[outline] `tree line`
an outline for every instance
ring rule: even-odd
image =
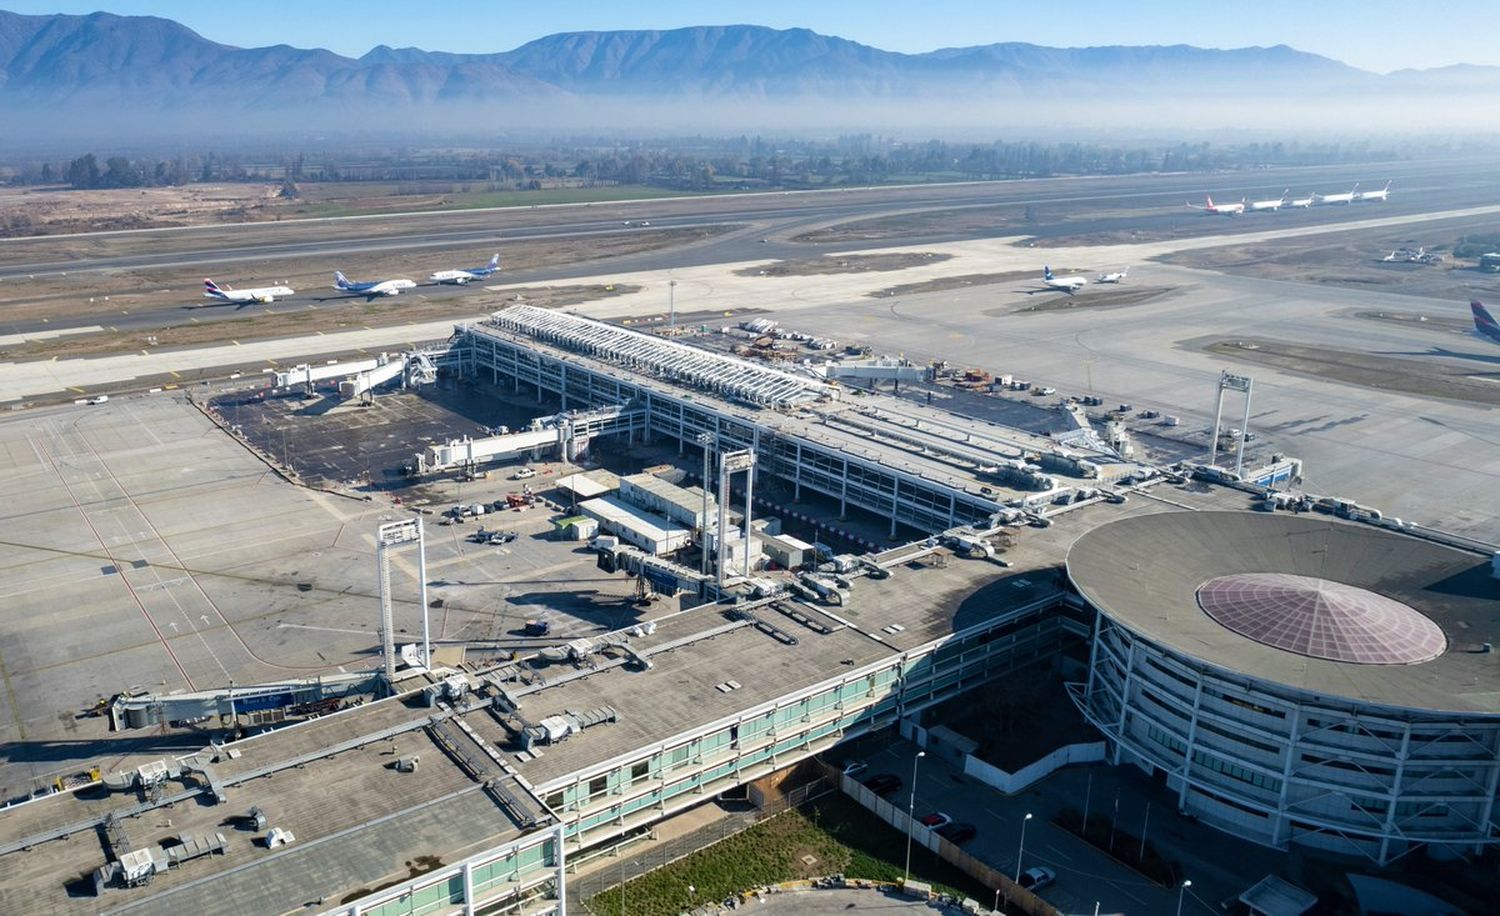
[[[799,188],[938,180],[981,180],[1087,175],[1234,170],[1271,166],[1320,165],[1398,158],[1402,151],[1359,143],[1276,142],[1215,145],[1204,142],[1149,145],[1068,142],[998,141],[986,143],[912,142],[866,135],[849,135],[830,140],[690,137],[623,143],[566,140],[519,150],[393,150],[275,154],[242,152],[183,155],[167,158],[99,157],[90,152],[65,163],[20,163],[10,170],[14,184],[64,185],[77,189],[157,187],[216,181],[282,181],[486,182],[491,189],[534,189],[559,182],[646,185],[680,189],[743,187]]]

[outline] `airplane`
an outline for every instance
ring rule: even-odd
[[[1361,192],[1355,193],[1353,199],[1361,201],[1370,200],[1386,201],[1388,198],[1388,194],[1391,182],[1388,180],[1386,184],[1381,190]]]
[[[1129,267],[1120,271],[1103,274],[1097,277],[1094,282],[1100,284],[1117,284],[1123,282],[1127,277]]]
[[[1082,276],[1056,277],[1052,272],[1049,266],[1044,266],[1043,283],[1046,288],[1064,291],[1070,295],[1087,284],[1088,280]]]
[[[289,287],[281,286],[239,290],[219,287],[213,280],[204,278],[204,297],[237,304],[242,308],[253,303],[271,303],[278,297],[286,297],[295,295],[295,291]]]
[[[1287,203],[1287,198],[1289,193],[1289,189],[1285,189],[1281,197],[1273,200],[1263,200],[1249,203],[1249,210],[1253,212],[1260,211],[1274,211],[1278,210]]]
[[[500,257],[497,252],[490,260],[486,266],[469,269],[458,269],[438,271],[428,276],[428,282],[443,284],[448,283],[460,285],[466,284],[473,280],[484,279],[500,270]]]
[[[1288,200],[1287,205],[1294,208],[1310,208],[1316,201],[1316,195],[1311,193],[1308,197]]]
[[[1477,333],[1495,342],[1500,344],[1500,325],[1479,300],[1472,300],[1470,305]]]
[[[1358,183],[1356,183],[1350,191],[1331,195],[1323,195],[1313,194],[1314,202],[1318,204],[1347,204],[1353,201],[1358,193]]]
[[[394,296],[399,294],[402,290],[414,288],[416,284],[412,280],[403,278],[379,281],[362,282],[358,283],[349,281],[341,271],[336,271],[334,288],[343,292],[358,295],[364,295],[368,299],[372,299],[376,296]]]
[[[1236,203],[1222,204],[1215,205],[1211,197],[1206,195],[1206,204],[1202,206],[1195,205],[1190,202],[1186,203],[1189,208],[1200,210],[1211,214],[1232,216],[1241,214],[1245,211],[1246,205],[1244,200]]]

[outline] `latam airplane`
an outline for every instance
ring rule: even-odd
[[[1266,200],[1251,202],[1248,208],[1251,212],[1268,211],[1274,211],[1278,210],[1287,203],[1289,189],[1285,189],[1281,197],[1271,200]]]
[[[480,280],[485,279],[500,270],[500,257],[497,252],[484,267],[468,269],[457,269],[437,271],[428,277],[428,282],[443,284],[453,284],[462,285],[474,280]]]
[[[1082,276],[1056,277],[1048,266],[1044,266],[1043,285],[1048,288],[1063,291],[1071,295],[1087,284],[1088,280]]]
[[[1356,192],[1353,199],[1359,201],[1387,201],[1391,182],[1388,180],[1384,187],[1377,191]]]
[[[1291,207],[1304,209],[1312,207],[1316,201],[1316,194],[1311,194],[1307,197],[1288,200],[1287,205]]]
[[[1098,276],[1094,282],[1098,284],[1118,284],[1124,281],[1127,277],[1129,268],[1127,267],[1119,271],[1106,273]]]
[[[1216,205],[1212,200],[1211,196],[1206,196],[1206,204],[1202,206],[1186,203],[1189,208],[1200,210],[1210,214],[1236,216],[1243,213],[1246,208],[1245,201],[1234,203]]]
[[[237,304],[242,308],[253,303],[272,303],[278,297],[287,297],[295,295],[295,290],[285,286],[276,286],[261,288],[237,290],[218,286],[213,280],[205,278],[204,283],[204,297]]]
[[[1479,300],[1472,300],[1470,305],[1477,333],[1495,342],[1500,344],[1500,325]]]
[[[1358,192],[1358,182],[1353,187],[1350,192],[1346,192],[1328,195],[1322,195],[1314,194],[1315,203],[1320,205],[1327,204],[1349,204],[1355,199]]]
[[[341,271],[336,271],[334,289],[354,295],[364,295],[368,300],[378,296],[396,296],[403,290],[415,288],[416,284],[412,280],[403,278],[368,282],[350,282]]]

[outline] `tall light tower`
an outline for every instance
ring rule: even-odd
[[[675,333],[676,322],[675,305],[675,289],[677,282],[674,278],[669,281],[669,332]]]
[[[703,493],[701,518],[699,527],[700,571],[706,578],[708,573],[709,556],[708,541],[711,469],[712,455],[712,446],[716,438],[714,433],[705,431],[695,436],[695,441],[702,449],[703,470],[701,480]]]
[[[379,525],[376,538],[383,655],[387,680],[393,680],[395,673],[394,619],[391,593],[389,552],[407,543],[415,543],[417,548],[419,588],[422,617],[422,663],[431,668],[430,630],[423,525],[419,517]]]
[[[1241,426],[1238,431],[1236,454],[1235,472],[1237,476],[1242,472],[1244,450],[1250,414],[1253,379],[1249,376],[1233,374],[1224,369],[1216,385],[1216,411],[1208,464],[1213,467],[1217,457],[1225,392],[1230,391],[1242,392],[1244,396],[1244,412]]]

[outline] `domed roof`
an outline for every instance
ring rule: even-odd
[[[1425,615],[1407,605],[1363,588],[1309,576],[1269,572],[1252,572],[1221,576],[1202,583],[1196,593],[1199,605],[1211,618],[1230,630],[1268,646],[1311,657],[1367,665],[1402,665],[1428,661],[1444,653],[1447,641],[1441,628]]]

